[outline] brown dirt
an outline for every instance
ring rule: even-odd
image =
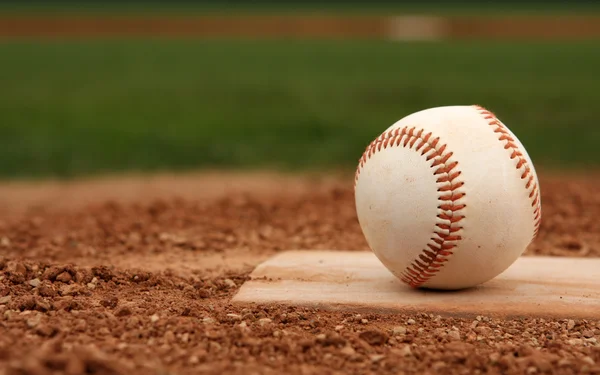
[[[386,16],[280,15],[227,16],[209,15],[192,15],[180,16],[68,14],[38,15],[16,13],[0,15],[0,37],[56,37],[81,38],[115,36],[158,36],[191,37],[237,36],[252,37],[317,37],[340,38],[389,38],[401,20],[395,15]],[[437,37],[454,39],[473,38],[517,38],[566,39],[595,38],[600,37],[600,17],[596,16],[494,16],[478,17],[463,16],[459,17],[440,17],[409,19],[411,30],[407,30],[411,35],[419,31],[414,28],[435,28]]]
[[[0,310],[0,374],[368,374],[452,373],[525,374],[600,374],[600,321],[527,319],[499,320],[481,316],[474,320],[429,315],[425,312],[412,315],[367,315],[278,306],[233,307],[229,302],[254,266],[264,258],[286,249],[367,249],[355,216],[351,174],[325,178],[260,174],[202,175],[112,179],[66,183],[13,183],[0,186]],[[540,235],[526,253],[561,256],[600,257],[600,198],[597,194],[600,176],[544,176],[541,181],[543,219]]]

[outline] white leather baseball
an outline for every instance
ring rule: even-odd
[[[462,289],[483,283],[497,276],[510,266],[524,251],[537,234],[541,219],[541,204],[538,179],[532,162],[525,149],[514,134],[491,112],[479,106],[448,106],[428,109],[411,114],[394,123],[368,146],[357,167],[355,183],[355,202],[359,222],[369,246],[381,262],[397,277],[413,287],[440,289]]]

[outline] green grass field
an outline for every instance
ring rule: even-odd
[[[600,93],[600,51],[596,43],[493,43],[487,42],[403,43],[367,41],[160,41],[116,41],[75,42],[0,42],[0,177],[73,176],[101,172],[224,167],[238,168],[251,167],[304,168],[353,167],[368,142],[395,121],[411,112],[434,106],[477,103],[492,108],[519,137],[538,166],[550,168],[600,166],[600,131],[598,126]]]

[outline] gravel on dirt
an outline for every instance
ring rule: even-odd
[[[234,307],[228,302],[258,262],[280,251],[291,249],[367,250],[367,246],[357,224],[350,178],[335,183],[313,180],[302,188],[265,194],[255,190],[204,199],[166,194],[163,198],[138,196],[132,201],[105,201],[100,193],[97,201],[62,210],[54,203],[51,211],[37,205],[23,210],[21,215],[3,215],[0,219],[0,374],[321,374],[444,374],[448,373],[513,374],[600,374],[600,321],[567,319],[555,320],[528,318],[504,320],[482,315],[475,318],[445,317],[422,312],[414,314],[360,314],[350,311],[331,312],[312,308],[273,306]],[[543,219],[540,235],[527,251],[527,255],[600,257],[600,199],[597,195],[599,178],[547,176],[541,180]]]

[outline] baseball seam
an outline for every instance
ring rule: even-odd
[[[465,183],[458,178],[462,173],[457,167],[459,162],[451,160],[453,153],[447,150],[446,144],[441,144],[439,137],[433,138],[431,132],[425,134],[423,129],[416,131],[416,127],[406,127],[393,129],[380,135],[367,147],[360,160],[355,176],[355,189],[361,171],[366,163],[375,153],[392,146],[400,146],[418,151],[431,163],[430,168],[434,169],[433,174],[438,177],[436,181],[438,185],[438,211],[436,223],[433,230],[433,235],[419,256],[399,275],[402,281],[413,287],[418,287],[436,275],[448,260],[461,237],[462,227],[460,223],[465,218],[462,211],[466,206],[461,200],[466,194],[461,188]]]
[[[498,140],[504,142],[504,148],[510,151],[510,159],[517,159],[516,169],[520,171],[522,180],[526,180],[525,187],[529,193],[529,197],[531,200],[531,205],[533,209],[534,231],[530,242],[536,238],[541,224],[541,200],[538,186],[533,172],[526,159],[518,147],[515,140],[508,131],[506,127],[492,112],[481,106],[475,105],[474,107],[483,117],[494,130],[493,131],[499,135]]]

